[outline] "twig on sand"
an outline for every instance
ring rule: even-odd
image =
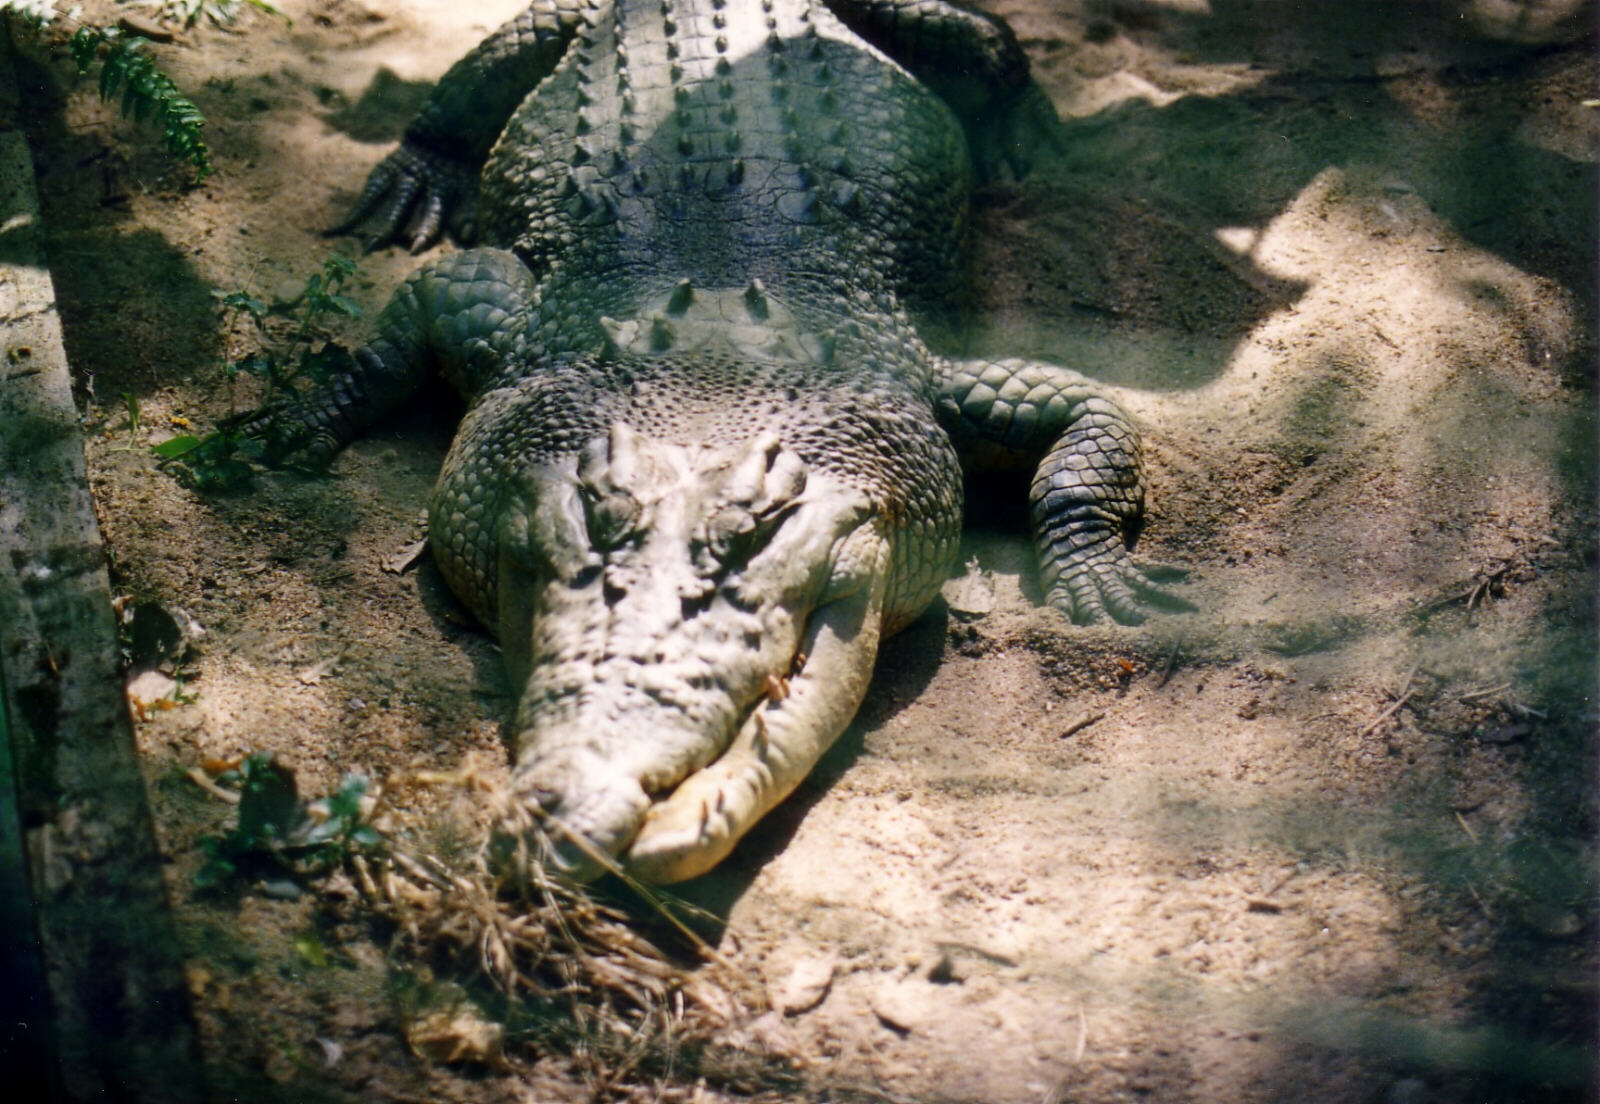
[[[1070,737],[1103,719],[1105,714],[1101,712],[1088,715],[1068,725],[1060,734],[1059,738],[1064,739]]]
[[[1411,686],[1417,668],[1413,667],[1407,674],[1401,685],[1395,700],[1376,718],[1359,733],[1357,739],[1363,739],[1372,734],[1404,706],[1417,691]]]
[[[1174,642],[1154,685],[1154,689],[1159,690],[1165,686],[1176,667],[1179,653],[1179,644]]]

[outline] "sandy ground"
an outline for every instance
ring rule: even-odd
[[[1595,1086],[1594,412],[1596,73],[1579,4],[1498,0],[1397,4],[1215,0],[991,0],[1017,30],[1063,123],[1027,179],[990,184],[977,198],[969,353],[1040,356],[1105,378],[1145,430],[1153,491],[1144,554],[1189,568],[1196,612],[1129,629],[1082,630],[1041,609],[1020,506],[976,509],[965,553],[994,586],[995,608],[977,617],[938,608],[890,644],[859,720],[800,793],[687,896],[715,913],[718,948],[777,1010],[729,1036],[798,1066],[819,1098],[936,1101],[1453,1101],[1590,1099]],[[183,777],[196,764],[271,749],[316,793],[356,768],[380,775],[418,765],[504,771],[498,724],[508,700],[493,643],[465,622],[430,567],[395,576],[382,563],[410,540],[452,429],[439,394],[409,407],[342,455],[328,480],[269,474],[249,494],[198,497],[157,469],[146,446],[249,401],[217,368],[256,340],[246,329],[220,334],[214,290],[290,298],[327,255],[356,245],[319,238],[446,66],[520,3],[286,1],[293,25],[254,14],[152,51],[204,109],[219,173],[202,184],[58,67],[29,68],[40,194],[116,584],[131,598],[180,611],[202,628],[186,686],[196,700],[139,726],[201,1027],[221,1092],[249,1100],[584,1100],[592,1091],[563,1059],[513,1044],[498,1066],[426,1064],[405,1050],[395,971],[366,927],[332,920],[311,901],[195,893],[196,841],[231,813]],[[365,258],[355,296],[372,312],[416,262],[395,250]],[[727,1088],[691,1080],[666,1098],[718,1100]],[[1008,486],[972,497],[1021,504]]]

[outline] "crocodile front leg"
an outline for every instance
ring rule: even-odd
[[[404,135],[402,144],[373,170],[352,210],[343,221],[328,230],[332,234],[349,232],[376,214],[375,231],[366,244],[369,250],[406,236],[412,253],[421,252],[439,239],[448,218],[459,240],[475,237],[474,218],[466,201],[475,188],[476,177],[516,107],[556,67],[581,23],[581,0],[537,0],[526,11],[496,31],[446,73]]]
[[[239,429],[245,435],[264,442],[268,463],[291,460],[313,467],[325,466],[339,450],[416,391],[434,366],[465,396],[471,397],[514,349],[517,338],[527,331],[537,295],[532,274],[512,252],[480,248],[451,255],[412,274],[394,294],[376,322],[374,337],[356,352],[348,368],[309,391],[246,416]]]
[[[1130,555],[1142,524],[1145,488],[1140,440],[1127,415],[1080,374],[1055,366],[1017,359],[951,362],[937,402],[937,413],[959,449],[969,452],[986,445],[1003,459],[1027,461],[1042,454],[1030,487],[1030,512],[1047,600],[1081,624],[1111,619],[1124,624],[1142,623],[1149,605],[1189,609],[1187,602],[1163,589],[1154,578],[1161,571],[1137,564]]]

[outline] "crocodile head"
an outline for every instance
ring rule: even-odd
[[[611,855],[645,881],[673,881],[708,870],[758,817],[789,792],[848,722],[861,700],[876,650],[888,549],[866,495],[807,465],[769,433],[734,448],[682,447],[647,437],[619,424],[573,458],[528,469],[501,527],[498,631],[520,696],[512,728],[516,752],[513,792],[520,816],[532,812],[551,860],[576,878],[593,877]]]

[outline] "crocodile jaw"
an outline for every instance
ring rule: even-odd
[[[672,881],[709,869],[757,818],[786,794],[843,729],[859,704],[875,655],[887,549],[865,496],[827,477],[813,475],[769,434],[733,451],[686,448],[644,438],[619,425],[572,464],[532,471],[503,532],[499,580],[499,635],[522,691],[513,727],[516,756],[513,793],[544,824],[554,862],[576,879],[594,877],[617,855],[647,881]],[[850,648],[836,646],[843,631],[850,633]]]

